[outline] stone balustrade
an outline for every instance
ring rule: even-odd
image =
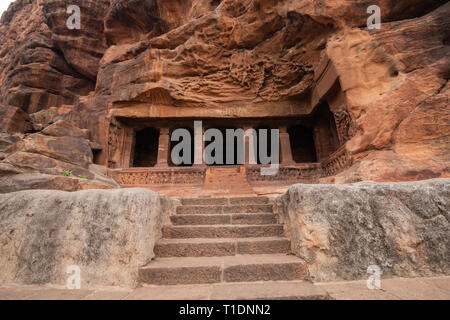
[[[111,173],[116,180],[121,186],[128,187],[132,186],[165,185],[177,185],[181,184],[186,185],[203,185],[205,177],[206,168],[169,168],[165,169],[151,168],[139,168],[116,170],[111,171]]]
[[[352,165],[352,161],[351,157],[346,150],[344,145],[332,154],[324,161],[322,163],[322,172],[324,177],[336,175]]]

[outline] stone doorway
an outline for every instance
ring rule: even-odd
[[[153,167],[157,164],[158,150],[158,144],[160,132],[157,129],[149,127],[151,128],[145,128],[136,132],[134,152],[133,167]]]
[[[189,160],[178,165],[174,163],[171,155],[173,150],[176,145],[180,143],[179,141],[170,141],[170,145],[168,155],[167,162],[170,167],[192,167],[194,164],[195,145],[194,136],[194,129],[189,127],[181,127],[183,128],[178,128],[170,131],[170,136],[172,136],[173,131],[179,129],[188,131],[190,134],[190,156],[184,155],[184,151],[180,151],[179,155],[182,159],[185,157],[189,158]]]
[[[218,163],[214,162],[208,166],[215,167],[221,167],[219,166],[225,167],[241,165],[238,162],[239,157],[238,152],[238,138],[234,137],[233,149],[231,151],[227,146],[227,129],[236,130],[236,127],[219,127],[214,129],[219,130],[223,138],[222,151],[222,157],[217,157],[215,150],[211,154],[213,158],[218,158]],[[211,141],[205,141],[205,148],[208,148],[214,141],[214,137]],[[232,159],[232,162],[226,160],[228,158]]]
[[[256,128],[257,135],[256,148],[256,154],[257,164],[263,164],[263,160],[261,156],[261,151],[267,157],[271,156],[273,151],[272,148],[271,130],[274,129],[267,126],[260,126]],[[266,139],[262,139],[262,134],[261,130],[266,132]],[[263,143],[267,145],[266,150],[263,150]]]
[[[312,129],[307,127],[303,125],[299,125],[288,128],[293,159],[295,163],[313,163],[317,162],[317,157],[315,144],[314,139],[314,133]]]
[[[317,158],[317,161],[321,162],[328,158],[332,154],[340,148],[341,144],[339,138],[334,115],[330,110],[329,104],[323,101],[316,109],[312,117],[313,121],[313,125],[314,141]]]

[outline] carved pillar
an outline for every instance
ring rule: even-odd
[[[314,143],[316,151],[317,161],[320,162],[324,159],[323,145],[321,140],[322,134],[323,134],[318,126],[313,127]]]
[[[123,130],[122,155],[121,153],[121,167],[124,168],[129,168],[133,166],[134,149],[133,151],[134,145],[135,132],[132,128],[126,127]]]
[[[169,128],[160,128],[160,132],[158,150],[157,162],[156,167],[164,168],[168,168],[168,159],[170,151],[170,145]]]
[[[192,137],[194,144],[194,162],[193,167],[199,168],[206,167],[207,165],[203,157],[204,157],[205,144],[206,144],[204,137],[205,137],[205,129],[203,126],[199,126],[195,128],[194,129],[194,136]],[[195,154],[198,154],[198,158],[196,158]],[[200,162],[201,160],[201,163],[197,163],[195,162]]]
[[[293,158],[291,146],[289,133],[287,131],[287,127],[284,126],[279,128],[280,136],[280,148],[281,164],[284,165],[290,165],[295,163],[294,159]]]
[[[255,148],[255,146],[257,142],[257,132],[255,131],[256,135],[252,138],[249,136],[244,136],[245,145],[244,143],[245,158],[245,165],[253,165],[257,163],[258,156],[257,152],[258,152],[257,148]],[[249,126],[244,126],[244,134],[246,134],[248,130],[255,130],[253,127]],[[254,162],[250,163],[250,150],[254,150],[253,154]]]
[[[110,121],[108,131],[108,137],[107,162],[108,168],[112,168],[114,169],[118,167],[118,163],[116,154],[117,154],[118,149],[119,145],[119,125],[117,121],[113,118]]]

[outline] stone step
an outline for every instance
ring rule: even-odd
[[[146,285],[136,290],[125,298],[128,300],[190,300],[241,300],[325,300],[332,299],[325,289],[308,281],[300,280],[294,280],[292,281],[275,281],[253,282],[226,283],[206,284],[186,284],[165,286],[163,285]]]
[[[168,239],[177,239],[200,238],[242,238],[283,236],[284,234],[283,226],[278,224],[270,225],[227,225],[199,226],[167,226],[163,227],[163,238]]]
[[[267,237],[263,238],[252,238],[230,239],[226,238],[212,239],[199,238],[189,239],[162,239],[156,244],[154,249],[156,257],[199,257],[230,256],[248,254],[263,254],[286,253],[290,253],[290,240],[286,238],[276,237]]]
[[[273,206],[269,204],[254,204],[252,205],[184,205],[176,207],[176,212],[179,214],[211,214],[234,213],[273,213]]]
[[[229,201],[230,205],[257,205],[268,204],[269,202],[269,198],[267,197],[236,197],[234,198],[229,198]]]
[[[139,278],[141,283],[157,285],[198,284],[205,283],[262,281],[299,280],[304,280],[307,275],[306,266],[305,262],[294,256],[279,254],[269,254],[267,255],[242,255],[227,257],[190,257],[158,258],[146,266],[139,269]]]
[[[191,198],[181,199],[182,205],[232,205],[253,204],[269,204],[269,197],[234,197],[232,198]]]
[[[215,284],[210,297],[211,300],[330,300],[331,298],[329,294],[322,288],[310,282],[302,280],[292,280],[290,281],[275,281],[235,283],[225,283]]]
[[[172,224],[177,225],[204,225],[227,224],[240,225],[244,224],[249,225],[254,225],[277,224],[278,222],[277,215],[272,213],[252,213],[248,214],[221,214],[209,215],[205,214],[193,215],[195,214],[175,215],[170,217]]]
[[[181,201],[182,205],[227,205],[228,203],[228,199],[226,198],[188,198],[184,199],[181,199]]]

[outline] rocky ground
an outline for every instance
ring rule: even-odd
[[[381,290],[369,290],[366,285],[366,281],[357,281],[326,283],[312,283],[300,281],[292,283],[280,282],[244,284],[192,285],[164,287],[148,286],[132,290],[106,287],[89,290],[69,290],[60,287],[18,286],[0,286],[0,300],[218,300],[265,299],[295,299],[299,300],[322,299],[345,300],[450,300],[450,277],[431,277],[409,279],[399,278],[383,279]]]

